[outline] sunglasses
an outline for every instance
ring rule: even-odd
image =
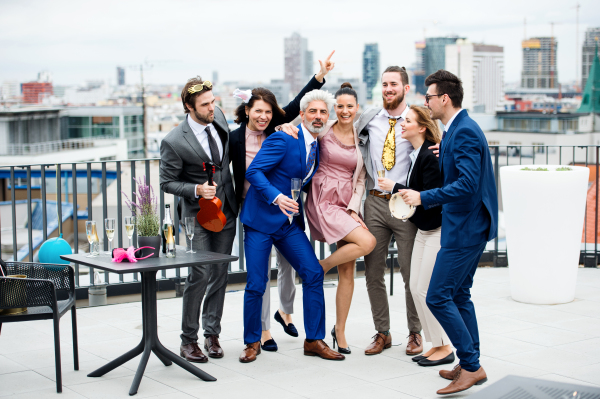
[[[201,91],[205,88],[210,90],[211,88],[212,90],[212,83],[209,81],[205,81],[201,84],[198,84],[193,86],[188,89],[188,93],[191,94],[193,94]]]
[[[426,94],[425,97],[426,102],[428,103],[432,97],[436,97],[445,95],[445,93],[443,94],[436,94],[434,95]]]

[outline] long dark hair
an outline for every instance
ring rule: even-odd
[[[249,103],[243,103],[238,106],[235,112],[236,120],[235,118],[235,123],[247,123],[248,119],[246,112],[246,106],[251,110],[257,100],[261,100],[272,106],[273,119],[278,118],[283,118],[285,115],[285,111],[280,108],[277,102],[275,95],[269,90],[265,88],[259,87],[252,90],[252,96],[248,102]]]

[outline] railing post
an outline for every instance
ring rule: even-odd
[[[56,176],[57,198],[57,220],[60,232],[62,233],[62,174],[61,165],[57,163],[56,168]]]
[[[93,212],[92,211],[92,182],[91,178],[92,172],[92,164],[91,162],[87,164],[87,201],[88,221],[92,221]],[[94,286],[94,268],[89,267],[89,280],[90,286]],[[92,250],[92,243],[89,246],[89,254]],[[97,229],[99,228],[98,223],[96,225]]]
[[[30,262],[33,262],[33,250],[32,227],[32,221],[31,217],[32,213],[32,207],[31,184],[31,166],[27,166],[26,171],[27,169],[27,207],[29,218],[27,223],[28,227],[28,237],[29,255],[28,257]]]
[[[494,171],[497,196],[499,193],[499,147],[496,147],[494,154]],[[498,223],[496,226],[496,232],[494,242],[493,267],[498,267],[498,251],[499,247],[498,228]],[[508,157],[508,151],[507,154]]]
[[[12,219],[12,224],[13,246],[13,260],[18,262],[17,255],[17,237],[16,214],[16,205],[15,182],[15,167],[11,165],[10,170],[11,192]]]
[[[47,241],[47,217],[46,194],[47,196],[46,187],[46,166],[41,164],[41,171],[40,169],[41,177],[41,193],[42,215],[42,223],[43,229],[42,233],[43,241]]]

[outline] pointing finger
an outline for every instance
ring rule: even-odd
[[[327,61],[329,61],[335,52],[335,51],[334,49],[328,57],[327,56]]]

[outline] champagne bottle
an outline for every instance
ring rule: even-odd
[[[176,256],[175,246],[174,229],[173,221],[172,221],[170,213],[170,205],[165,205],[165,218],[163,222],[163,240],[165,251],[166,257],[171,258]]]
[[[161,229],[162,247],[162,253],[165,254],[166,254],[166,247],[167,249],[166,240],[166,233],[164,229],[164,220],[163,223],[163,228]],[[168,214],[170,219],[170,206],[171,205],[167,204],[165,206],[165,220],[167,217]]]

